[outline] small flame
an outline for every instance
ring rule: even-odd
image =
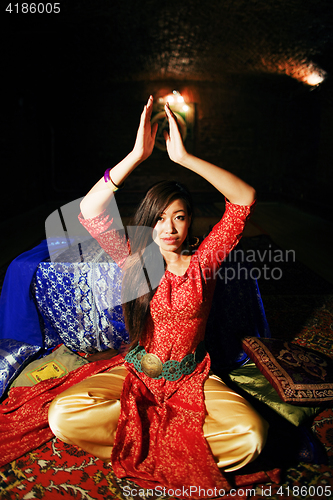
[[[168,102],[169,104],[184,103],[184,99],[183,97],[178,91],[174,90],[173,90],[172,94],[169,94],[163,98],[160,98],[160,101]]]
[[[318,85],[324,81],[324,76],[318,72],[315,71],[311,73],[308,76],[304,77],[304,81],[309,85],[314,86]]]

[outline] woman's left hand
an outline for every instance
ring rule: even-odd
[[[170,109],[168,102],[165,106],[165,110],[169,123],[169,133],[166,131],[163,132],[166,143],[167,151],[169,155],[170,159],[176,163],[182,164],[188,154],[184,146],[181,134],[178,125],[177,120],[174,114]]]

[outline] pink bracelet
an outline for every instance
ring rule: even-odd
[[[115,184],[113,180],[111,179],[110,172],[113,169],[109,168],[104,172],[104,179],[106,183],[109,182],[113,185],[115,189],[113,189],[113,191],[117,191],[118,189],[122,189],[124,185],[124,182],[120,185],[119,186]]]
[[[109,168],[105,170],[104,174],[104,178],[105,182],[109,182],[110,180],[109,171],[110,173],[111,168]]]

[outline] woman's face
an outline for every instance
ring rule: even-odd
[[[180,253],[184,242],[186,238],[191,221],[191,216],[188,215],[186,204],[183,200],[177,199],[168,206],[162,214],[161,213],[154,229],[153,237],[155,242],[160,248],[161,252],[173,252]]]

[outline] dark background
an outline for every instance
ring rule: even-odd
[[[45,204],[70,201],[83,195],[101,176],[105,169],[121,160],[133,147],[140,112],[150,93],[157,97],[176,89],[197,106],[194,136],[194,154],[228,168],[255,186],[260,200],[289,202],[328,219],[332,213],[333,106],[332,91],[333,8],[331,0],[257,0],[175,1],[61,0],[61,14],[19,14],[6,12],[7,0],[3,4],[1,16],[1,162],[2,180],[0,217],[3,222]],[[182,169],[170,164],[166,155],[153,155],[128,182],[126,194],[119,200],[132,201],[155,177],[184,176]],[[312,87],[304,83],[312,65],[327,73],[322,85]],[[186,176],[197,196],[210,189],[203,181]]]

